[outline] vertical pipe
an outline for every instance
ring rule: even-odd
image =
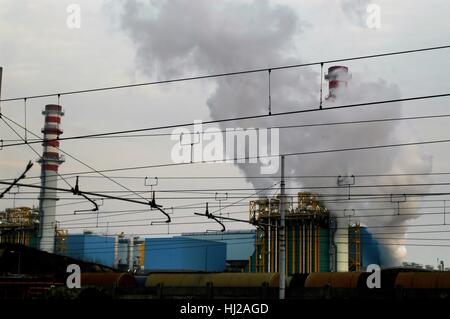
[[[275,226],[274,230],[275,232],[273,237],[274,239],[274,250],[273,248],[274,254],[274,272],[278,272],[279,270],[279,258],[278,260],[279,252],[279,228],[279,224],[278,220],[275,220]]]
[[[349,272],[349,261],[348,263],[349,256],[348,243],[349,245],[348,235],[349,237],[347,221],[345,218],[337,218],[337,225],[335,235],[335,241],[337,250],[336,253],[337,272]]]
[[[306,253],[307,256],[306,261],[306,269],[307,273],[310,273],[311,255],[310,257],[311,249],[311,243],[310,241],[311,235],[309,222],[306,226],[306,242],[307,240]]]
[[[129,270],[133,270],[134,266],[134,237],[135,236],[131,235],[128,242],[129,246],[128,251],[129,256],[128,257],[128,264]]]
[[[286,264],[285,270],[285,274],[287,275],[289,274],[289,270],[288,267],[290,263],[290,258],[291,254],[289,252],[290,246],[289,242],[290,238],[289,233],[289,226],[286,226],[285,234],[286,238],[286,260],[285,264]]]
[[[258,272],[259,262],[259,256],[263,257],[262,256],[262,253],[261,255],[259,246],[260,245],[259,241],[258,230],[256,231],[255,246],[255,272]],[[250,262],[249,266],[250,264],[249,270],[252,264]]]
[[[300,225],[300,237],[299,235],[301,247],[300,248],[300,259],[301,257],[300,264],[300,272],[303,273],[304,273],[304,252],[305,248],[304,241],[304,228],[303,230],[304,224]]]
[[[320,268],[321,262],[321,257],[320,252],[321,246],[321,239],[320,235],[321,233],[320,226],[317,226],[317,257],[318,255],[317,260],[318,258],[317,262],[318,266],[317,267],[317,271],[320,272],[321,270],[321,266]]]
[[[118,269],[119,259],[119,236],[116,236],[114,240],[114,254],[115,258],[114,259],[114,268]]]
[[[280,282],[279,283],[280,293],[279,298],[284,300],[285,296],[285,265],[286,261],[285,244],[285,181],[284,177],[285,163],[285,157],[281,155],[281,186],[280,195],[281,199],[280,208],[280,223],[279,236],[280,240],[279,259],[280,266],[279,269],[279,278]]]
[[[296,232],[297,226],[296,224],[292,226],[292,246],[293,244],[292,251],[292,273],[297,273],[296,268],[296,248]]]
[[[267,238],[266,228],[264,228],[264,237],[260,243],[259,239],[258,238],[258,242],[260,245],[260,249],[261,259],[262,260],[258,261],[258,265],[260,268],[259,272],[265,272],[265,261],[264,263],[265,257],[265,250]]]
[[[273,243],[272,234],[272,222],[270,217],[269,216],[269,221],[268,236],[269,240],[268,243],[268,258],[267,262],[268,272],[272,272],[272,247]]]
[[[316,272],[319,272],[320,270],[320,254],[319,256],[320,250],[320,227],[318,226],[316,226],[316,261]]]

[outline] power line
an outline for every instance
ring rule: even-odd
[[[3,116],[0,116],[0,118],[18,137],[22,139],[22,141],[39,157],[43,162],[43,158],[40,154],[40,153],[35,150],[32,145],[29,144],[26,139],[21,136],[4,118]],[[70,184],[57,170],[56,173],[59,177],[61,179],[70,187],[72,186]],[[28,130],[25,128],[24,128],[26,133]],[[34,133],[30,132],[31,134],[35,135]]]
[[[327,60],[316,62],[289,65],[266,68],[244,70],[240,71],[213,74],[179,78],[157,81],[145,82],[141,83],[112,86],[62,92],[29,96],[10,98],[0,100],[2,102],[14,101],[28,99],[26,100],[48,97],[70,95],[120,89],[144,86],[165,84],[179,82],[190,81],[213,78],[233,76],[254,73],[264,72],[294,68],[326,64],[339,62],[360,60],[407,54],[429,51],[446,49],[450,48],[450,45],[445,45],[441,46],[437,46],[417,49],[390,52],[378,54],[367,55],[363,55],[346,58]]]
[[[180,193],[182,194],[187,193],[198,194],[213,195],[217,192],[229,192],[234,195],[245,195],[248,193],[242,193],[238,191],[266,190],[266,188],[251,187],[253,188],[216,188],[194,189],[159,189],[154,191],[161,193]],[[407,187],[414,187],[437,186],[449,186],[450,182],[446,183],[417,183],[395,184],[382,184],[360,185],[352,185],[351,188],[384,188]],[[341,189],[346,187],[337,185],[335,186],[320,186],[304,185],[306,186],[290,187],[286,187],[287,190],[297,190],[302,191],[316,189]],[[97,190],[97,192],[110,194],[117,193],[128,193],[131,191],[113,190]],[[33,194],[36,192],[21,192],[24,194]],[[144,191],[139,190],[138,193],[152,192],[150,191]]]
[[[426,241],[430,240],[437,241],[445,241],[450,240],[450,238],[413,238],[391,237],[383,237],[373,236],[373,232],[368,234],[361,234],[362,237],[374,238],[376,241],[383,240],[410,240],[408,239],[415,240],[421,240]],[[162,241],[161,245],[165,245],[167,244],[171,245],[175,243],[176,245],[177,238],[167,238],[157,238]],[[186,233],[173,232],[171,233],[138,233],[133,235],[172,235],[177,234],[186,235]],[[426,233],[430,232],[441,233],[443,232],[448,234],[449,230],[444,231],[429,231],[425,232],[421,231],[417,232],[409,232],[412,233]],[[375,233],[378,235],[387,235],[392,234],[403,235],[403,233],[395,232],[388,233]],[[204,233],[200,232],[195,234],[201,235],[199,236],[211,235],[211,233]],[[404,246],[403,245],[407,246],[407,243],[396,243],[396,245]],[[114,237],[117,235],[104,235],[104,237]],[[219,232],[216,232],[212,235],[223,235]],[[252,238],[249,243],[255,241]],[[94,245],[98,243],[90,243]],[[242,239],[248,239],[247,237]],[[426,243],[424,246],[428,246]],[[215,223],[213,222],[207,222],[210,223]],[[185,236],[188,238],[190,236]],[[183,244],[184,243],[178,243]]]
[[[399,147],[404,147],[422,145],[427,145],[449,143],[450,139],[443,139],[441,140],[435,140],[415,142],[405,143],[389,144],[369,146],[343,148],[311,151],[299,152],[295,152],[280,154],[287,157],[294,156],[311,155],[320,154],[342,152],[355,151],[379,149]],[[168,163],[149,165],[108,169],[99,170],[96,172],[112,172],[137,170],[153,168],[172,167],[196,164],[215,163],[226,163],[226,161],[233,161],[266,158],[272,158],[280,156],[278,155],[261,155],[259,156],[236,157],[231,159],[211,160],[206,160],[197,162],[175,163]],[[91,174],[93,172],[78,172],[77,175]],[[70,173],[72,176],[74,173]]]
[[[399,218],[415,216],[421,217],[430,216],[435,216],[444,215],[444,212],[425,212],[423,213],[401,213],[399,216],[397,213],[389,214],[360,215],[354,215],[350,216],[352,221],[363,219],[394,217],[395,218]],[[90,220],[96,217],[89,217],[85,219],[72,220],[66,221],[60,221],[61,224],[65,225],[66,228],[80,228],[75,226],[81,226],[81,228],[91,225],[91,226],[97,228],[101,227],[99,222],[99,226],[93,226],[94,221],[92,222],[78,222],[84,220]],[[125,227],[130,226],[124,222],[147,222],[159,220],[160,219],[144,218],[140,218],[136,219],[128,219],[125,221],[104,221],[100,222],[106,226],[106,224],[117,224],[116,227]],[[245,220],[215,215],[214,217],[221,219],[225,221],[240,222],[244,222],[249,224],[253,224],[253,222],[249,220]],[[198,218],[199,215],[182,215],[178,216],[172,217],[172,220],[183,220],[187,219]],[[249,213],[246,211],[241,211],[237,212],[229,212],[230,215],[242,214]],[[348,219],[349,216],[335,216],[336,218],[341,219]],[[287,220],[290,220],[290,216],[288,216]],[[176,225],[176,223],[172,223],[171,225]],[[105,218],[112,216],[104,216]],[[447,224],[442,224],[443,227]],[[145,225],[139,225],[142,226],[147,226]],[[116,217],[116,215],[112,217]]]
[[[166,240],[158,238],[158,242],[154,243],[144,244],[144,248],[150,248],[150,250],[186,249],[191,248],[204,247],[205,243],[188,243],[173,237]],[[407,239],[395,237],[393,238],[376,238],[375,241],[366,242],[362,245],[367,246],[383,246],[387,245],[400,246],[418,246],[431,247],[435,246],[440,247],[450,247],[450,244],[439,244],[441,245],[422,243],[418,244],[402,243],[390,243],[378,242],[381,241],[389,240],[387,241],[402,239],[400,240],[435,241],[442,241],[446,242],[450,239],[446,238],[413,238]],[[91,245],[87,248],[82,248],[68,249],[72,253],[85,251],[86,252],[112,252],[112,250],[104,246],[109,244],[106,242],[104,243],[86,243]],[[233,242],[227,241],[226,243],[220,240],[212,240],[217,243],[211,243],[207,246],[222,245],[225,243],[227,245],[231,245],[254,244],[255,240],[254,238],[243,237],[243,238]],[[191,238],[188,236],[181,236],[187,239]],[[339,240],[335,243],[341,243]],[[362,237],[367,236],[361,234]],[[322,243],[323,239],[320,240]],[[163,240],[163,242],[159,241]]]
[[[334,126],[354,124],[364,124],[389,122],[400,121],[416,120],[423,119],[435,119],[446,118],[450,117],[450,114],[442,114],[438,115],[434,115],[412,116],[408,117],[386,118],[376,119],[358,120],[350,121],[330,122],[320,123],[300,124],[296,125],[274,126],[267,127],[267,129],[283,129],[306,128],[315,127],[330,126]],[[112,135],[93,137],[86,137],[86,139],[119,138],[131,138],[150,137],[154,137],[173,136],[173,133],[155,133],[153,134],[140,134],[118,135]],[[213,133],[226,133],[230,131],[224,130],[218,130]],[[5,142],[12,142],[21,141],[23,140],[2,140]],[[262,128],[248,128],[245,130],[259,130]],[[34,140],[28,139],[28,142],[32,141],[36,142],[40,142],[39,138]],[[194,135],[198,133],[190,132],[185,135]]]
[[[363,203],[363,201],[367,202],[368,200],[379,203],[390,203],[389,199],[393,196],[404,196],[409,197],[407,202],[430,202],[435,201],[440,202],[444,201],[444,199],[428,200],[422,200],[416,201],[409,199],[412,197],[425,197],[429,196],[433,197],[438,196],[449,196],[450,192],[435,192],[433,193],[398,193],[358,194],[351,194],[351,200],[348,199],[348,194],[317,194],[321,202],[328,203],[344,204],[353,203]],[[158,197],[159,200],[214,200],[214,196],[199,196],[177,197],[170,196],[172,197]],[[111,196],[104,194],[98,194],[98,197],[93,197],[93,199],[113,199],[121,198],[125,200],[125,197]],[[229,196],[228,199],[238,199],[243,198],[246,196]],[[17,198],[23,200],[32,200],[36,198],[27,197],[25,198]],[[140,200],[140,198],[127,198],[126,201],[131,200],[131,201]],[[72,198],[59,198],[59,200],[75,200]],[[0,182],[0,184],[11,185],[11,182]],[[36,185],[20,184],[24,187],[34,186]],[[294,197],[298,194],[287,194],[288,197]],[[91,192],[84,192],[87,194],[96,194]],[[134,202],[138,204],[142,204],[142,202]],[[4,198],[5,200],[12,198]],[[450,200],[450,199],[445,199],[448,201]],[[325,199],[330,198],[332,199]]]
[[[450,93],[444,93],[442,94],[428,95],[394,99],[351,104],[338,105],[319,109],[314,107],[313,108],[282,112],[267,114],[243,116],[239,117],[229,118],[214,120],[202,121],[203,126],[204,125],[234,121],[240,121],[254,119],[259,119],[269,117],[283,116],[297,114],[326,111],[340,109],[345,109],[365,106],[369,106],[410,101],[422,100],[438,98],[449,97]],[[136,129],[112,131],[112,132],[97,133],[75,136],[58,138],[59,141],[68,140],[72,140],[105,136],[122,134],[135,133],[147,131],[176,128],[181,127],[192,126],[196,123],[182,123],[178,124],[175,124],[160,126]],[[24,143],[16,143],[12,144],[4,144],[2,148],[24,145]],[[31,141],[27,143],[40,143],[37,141]]]
[[[101,172],[97,171],[96,169],[82,161],[76,157],[64,151],[58,146],[53,146],[55,147],[61,152],[66,155],[95,172],[114,183],[119,186],[132,193],[136,195],[142,199],[147,200],[147,199],[120,183],[107,176]],[[1,118],[20,138],[21,136],[3,119],[5,118],[19,127],[29,132],[34,136],[39,138],[39,136],[22,126],[16,122],[3,115]],[[38,152],[35,151],[29,143],[25,141],[25,145],[26,144],[41,158],[42,158]],[[65,182],[70,188],[71,186],[63,177],[58,174]]]
[[[162,176],[158,175],[158,180],[206,180],[210,179],[214,180],[221,179],[266,179],[269,177],[273,177],[273,175],[245,176],[220,176],[216,175],[208,176],[200,176],[196,175],[188,176]],[[371,178],[392,177],[415,176],[433,176],[450,175],[450,172],[430,172],[428,173],[425,172],[421,173],[391,173],[385,174],[381,173],[371,174],[351,174],[358,178]],[[336,179],[340,174],[334,175],[286,175],[285,179],[327,179],[331,178]],[[109,176],[110,178],[117,179],[142,180],[146,177],[142,176]],[[71,173],[65,173],[60,175],[71,177],[66,177],[67,179],[74,178],[82,172],[75,172]],[[84,179],[94,179],[103,178],[102,176],[85,176]],[[37,179],[41,176],[31,176],[30,177],[26,177],[23,179]],[[10,181],[14,179],[8,178],[6,179],[0,179],[0,181]],[[34,183],[39,184],[40,182]]]
[[[397,232],[372,232],[368,234],[376,237],[374,239],[378,238],[377,235],[394,235],[415,234],[419,234],[442,233],[449,233],[450,229],[448,230],[437,230],[417,231]],[[189,235],[210,236],[219,235],[223,235],[223,233],[213,232],[214,233],[208,232],[209,233],[203,232],[196,232],[192,233],[180,232],[171,232],[168,234],[167,232],[163,233],[133,233],[133,235],[140,236],[153,235],[157,236],[158,235],[180,235],[188,237]],[[98,234],[104,237],[116,237],[118,234]],[[172,240],[176,240],[178,238],[170,237],[158,238],[160,240],[168,239],[168,241]],[[253,232],[253,229],[246,229],[244,230],[237,230],[237,232]],[[401,237],[399,238],[393,238],[396,239],[405,239]],[[363,236],[367,236],[369,235],[360,234]],[[235,232],[235,230],[231,230],[230,232]],[[86,243],[89,244],[96,244],[94,243]],[[146,237],[149,238],[155,238],[153,237]],[[78,233],[73,235],[79,235]],[[440,224],[436,226],[441,226]]]

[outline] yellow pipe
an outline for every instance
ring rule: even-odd
[[[312,227],[314,231],[314,239],[313,237],[314,243],[314,248],[315,246],[314,253],[314,263],[313,272],[316,272],[317,266],[317,229],[315,225],[312,225]]]
[[[258,238],[259,238],[258,234],[256,234],[255,243],[255,272],[258,272],[259,270],[259,256],[263,254],[260,253],[260,243]]]
[[[270,255],[270,271],[273,272],[274,272],[274,266],[273,262],[274,260],[273,256],[274,252],[273,250],[274,244],[273,232],[274,231],[270,230],[271,234],[270,249],[271,250]]]
[[[286,233],[286,248],[285,252],[286,256],[285,270],[285,274],[289,275],[288,271],[289,259],[290,256],[289,251],[289,226],[287,226],[287,230],[288,230]]]
[[[295,273],[296,273],[296,241],[295,243],[296,238],[295,237],[296,225],[293,225],[292,230],[292,240],[293,244],[292,261],[292,272]]]
[[[299,227],[299,236],[300,248],[299,253],[300,261],[299,259],[300,265],[300,273],[303,273],[303,255],[304,251],[303,242],[303,227],[301,224]]]
[[[262,243],[262,248],[261,252],[262,258],[262,263],[261,272],[265,272],[266,262],[265,263],[266,255],[266,246],[267,238],[267,234],[265,231],[265,235],[264,239]]]
[[[310,261],[311,257],[310,252],[311,254],[310,239],[310,235],[311,237],[309,226],[308,224],[306,227],[306,243],[307,241],[306,250],[307,257],[306,264],[306,272],[309,273],[310,271]]]
[[[312,237],[311,226],[309,223],[308,228],[308,266],[307,270],[309,274],[311,272],[312,258]]]
[[[318,226],[317,229],[317,272],[321,271],[320,270],[320,226]]]
[[[320,232],[320,228],[319,225],[316,229],[317,233],[316,234],[316,261],[315,265],[316,271],[317,273],[319,270],[319,248],[320,250],[319,241]]]

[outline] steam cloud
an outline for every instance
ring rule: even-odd
[[[300,63],[295,47],[294,36],[303,31],[299,19],[288,6],[270,5],[268,1],[211,3],[207,0],[186,1],[172,0],[168,1],[123,1],[121,25],[136,45],[138,67],[149,76],[165,78],[197,73],[220,72]],[[308,156],[289,157],[286,161],[287,175],[345,175],[375,173],[427,172],[431,170],[431,161],[423,156],[419,148],[330,153]],[[333,149],[346,147],[398,143],[397,122],[386,122],[381,124],[365,124],[280,130],[280,153],[300,151]],[[267,73],[246,76],[218,78],[216,89],[207,101],[212,119],[244,115],[267,113],[268,102],[267,91],[268,86]],[[320,69],[302,68],[272,72],[272,104],[276,112],[317,107],[320,84]],[[346,121],[359,118],[374,118],[397,117],[401,115],[400,104],[368,107],[359,112],[343,110],[319,112],[291,118],[282,117],[235,123],[230,122],[221,124],[222,129],[229,127],[265,127],[310,122],[329,122]],[[324,107],[331,105],[400,98],[399,87],[382,80],[366,82],[358,73],[354,73],[347,93],[335,102],[325,101]],[[388,227],[403,224],[412,216],[358,218],[366,226],[375,226],[374,233],[404,232],[405,228]],[[368,212],[358,212],[358,208],[385,208],[393,210],[369,211],[370,215],[391,213],[396,216],[395,204],[367,202],[358,206],[344,202],[325,205],[338,216],[342,217],[344,209],[355,209],[360,216]],[[382,264],[386,266],[399,264],[406,252],[401,239],[382,239]],[[408,176],[403,178],[355,181],[362,184],[378,183],[395,184],[424,182],[423,178]],[[336,179],[321,182],[317,180],[306,180],[298,181],[289,179],[286,187],[296,187],[316,185],[336,185]],[[263,179],[250,179],[255,188],[263,188],[274,183],[278,176],[269,176]],[[247,177],[259,175],[259,166],[255,164],[238,164]],[[411,190],[396,188],[382,190],[362,189],[361,193],[403,193]],[[355,8],[352,1],[342,1],[343,8],[351,15],[360,10],[361,3]],[[336,189],[319,191],[323,194],[336,194]],[[404,203],[403,207],[413,208],[412,204]],[[338,191],[346,194],[346,188]],[[386,237],[400,237],[392,235]]]

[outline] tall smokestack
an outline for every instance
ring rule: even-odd
[[[40,222],[40,249],[52,253],[54,252],[55,232],[56,226],[55,222],[56,208],[56,202],[58,199],[56,195],[56,190],[45,189],[44,187],[57,188],[57,174],[59,166],[64,160],[59,154],[59,135],[63,133],[60,127],[61,118],[64,114],[60,105],[50,104],[45,106],[45,110],[41,113],[45,116],[45,124],[42,130],[43,136],[43,154],[40,161],[41,167],[41,184],[42,188],[40,194],[39,202]]]
[[[337,216],[336,221],[336,230],[334,236],[334,242],[336,246],[336,271],[341,272],[349,272],[349,237],[348,229],[350,225],[347,224],[347,219],[342,216]],[[348,87],[348,82],[351,78],[351,74],[350,74],[347,66],[331,66],[328,70],[328,74],[325,75],[325,79],[329,81],[329,96],[326,98],[333,100],[339,98],[339,94]],[[341,186],[340,181],[338,177],[338,185]],[[344,179],[344,184],[346,183]]]
[[[329,81],[329,95],[326,99],[336,99],[339,94],[339,92],[346,88],[350,79],[351,79],[351,75],[348,71],[348,67],[344,66],[333,66],[328,69],[328,74],[325,75],[325,79]]]

